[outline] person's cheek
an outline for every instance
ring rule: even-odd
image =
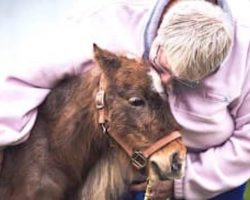
[[[163,85],[167,85],[170,81],[171,79],[171,75],[167,73],[162,74],[164,73],[160,74],[160,77]]]

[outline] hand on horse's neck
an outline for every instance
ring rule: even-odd
[[[167,12],[176,2],[180,1],[182,0],[169,0],[169,2],[165,7],[162,14],[159,22],[158,27],[158,29],[160,25],[164,16]],[[217,0],[205,0],[214,4],[218,4]]]

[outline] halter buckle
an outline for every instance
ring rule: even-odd
[[[131,159],[132,163],[136,168],[140,170],[146,167],[147,163],[147,159],[140,150],[135,150],[132,154]]]
[[[96,107],[97,109],[101,109],[104,108],[104,97],[105,93],[104,90],[99,90],[96,94]]]

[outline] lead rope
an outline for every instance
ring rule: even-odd
[[[151,200],[152,186],[153,183],[152,182],[150,178],[148,176],[147,180],[147,184],[145,193],[144,200]]]

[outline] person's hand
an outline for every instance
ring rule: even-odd
[[[153,184],[151,190],[152,188],[151,199],[154,200],[167,200],[165,199],[173,197],[173,181],[166,180],[164,181],[159,181]],[[141,191],[145,191],[146,187],[146,182],[145,182],[138,184],[134,184],[130,186],[130,191],[134,191],[138,192]]]
[[[166,200],[167,198],[171,198],[173,195],[173,181],[160,181],[156,182],[156,183],[152,185],[152,189],[151,198],[153,200]]]

